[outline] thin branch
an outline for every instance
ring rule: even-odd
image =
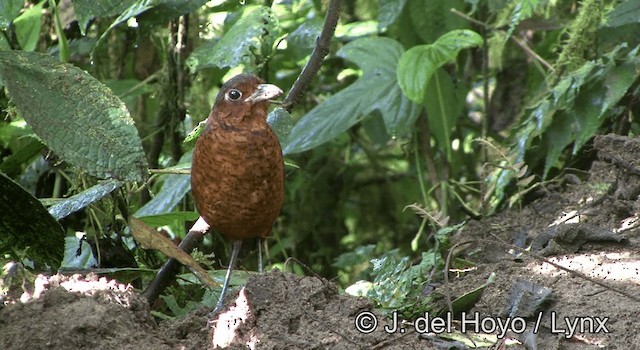
[[[336,28],[339,16],[340,0],[331,0],[328,6],[327,14],[325,20],[321,33],[316,42],[316,45],[307,63],[284,100],[283,107],[290,112],[298,101],[311,82],[317,74],[325,58],[329,54],[330,44]]]
[[[183,175],[187,175],[191,174],[191,173],[190,169],[177,169],[168,168],[164,169],[148,169],[149,174],[172,174]]]
[[[523,41],[513,36],[508,37],[515,43],[530,57],[538,61],[550,71],[554,71],[555,70],[552,65],[545,60],[534,51]],[[490,26],[483,22],[477,20],[455,9],[451,9],[452,13],[468,21],[481,27],[487,31],[492,29]]]

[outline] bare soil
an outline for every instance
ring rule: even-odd
[[[567,176],[564,181],[540,189],[535,200],[523,208],[508,209],[490,218],[469,223],[454,238],[456,243],[471,242],[457,246],[454,255],[475,262],[475,268],[449,273],[449,283],[436,288],[436,292],[456,298],[485,283],[491,275],[495,280],[486,287],[480,298],[467,312],[467,317],[479,317],[489,329],[493,322],[518,319],[527,323],[525,333],[513,332],[519,324],[515,322],[499,343],[494,342],[497,331],[483,332],[489,343],[475,348],[545,349],[640,349],[640,336],[637,317],[640,306],[640,256],[638,232],[638,197],[640,193],[640,168],[636,168],[640,144],[633,139],[616,136],[601,136],[593,142],[600,160],[593,163],[590,173],[580,176]],[[23,301],[4,306],[0,311],[0,349],[211,349],[215,347],[269,349],[458,349],[471,348],[468,338],[478,341],[473,332],[457,337],[453,334],[418,334],[410,323],[402,323],[404,331],[388,334],[383,328],[391,322],[374,309],[370,301],[346,295],[330,282],[314,277],[302,277],[276,271],[252,277],[245,287],[228,296],[226,308],[208,325],[207,310],[200,310],[180,319],[159,322],[151,316],[148,304],[130,287],[96,276],[41,276],[31,290],[23,295]],[[364,334],[356,329],[356,320],[366,320],[379,322],[374,332]],[[586,230],[571,230],[562,235],[550,230],[548,226],[567,224]],[[510,245],[527,248],[533,242],[543,245],[524,253]],[[614,237],[590,234],[593,230],[607,232]],[[514,285],[524,286],[520,294],[512,292]],[[459,331],[462,324],[459,318],[452,326]],[[549,263],[557,264],[571,270],[563,270]]]

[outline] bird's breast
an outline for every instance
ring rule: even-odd
[[[276,136],[268,127],[260,129],[244,129],[229,125],[221,125],[205,131],[198,140],[194,152],[192,168],[192,190],[197,209],[206,221],[215,229],[233,239],[241,239],[258,236],[267,236],[280,211],[284,196],[284,167],[281,149]]]

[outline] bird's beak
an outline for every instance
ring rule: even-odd
[[[281,95],[284,92],[280,88],[275,85],[269,84],[260,84],[255,92],[244,101],[249,103],[254,104],[261,101],[269,100],[276,97]]]

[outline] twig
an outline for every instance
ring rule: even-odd
[[[284,101],[283,106],[286,110],[290,112],[298,101],[303,92],[306,91],[310,83],[317,74],[325,58],[329,54],[330,43],[336,28],[339,16],[340,0],[331,0],[328,6],[327,14],[325,20],[321,33],[316,42],[316,45],[308,61],[287,95]]]
[[[192,172],[191,171],[190,169],[172,169],[170,168],[166,169],[148,169],[149,174],[173,174],[184,175],[188,175]]]
[[[553,71],[555,70],[552,65],[545,60],[529,47],[526,43],[519,39],[513,36],[510,36],[509,39],[516,43],[527,55],[533,58],[538,61],[548,69],[548,70]],[[452,13],[468,21],[481,27],[486,30],[491,30],[491,27],[485,23],[477,20],[461,12],[456,9],[451,9]]]
[[[543,65],[549,70],[551,71],[555,71],[554,67],[540,56],[534,51],[523,41],[513,36],[509,37],[513,41],[524,50],[526,54],[540,62]]]

